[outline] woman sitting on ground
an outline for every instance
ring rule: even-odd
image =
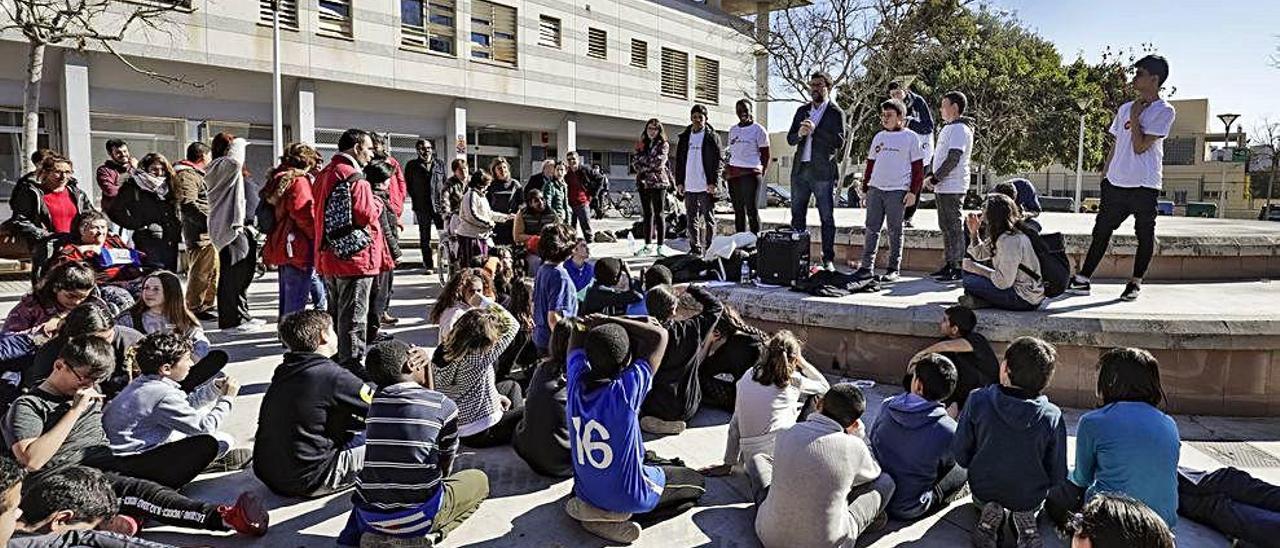
[[[116,319],[117,325],[133,328],[145,334],[161,332],[173,332],[183,336],[191,343],[196,361],[203,358],[210,353],[210,343],[200,323],[191,311],[186,308],[181,281],[175,273],[161,270],[148,275],[143,279],[140,298],[134,306],[119,315]]]
[[[768,340],[765,360],[737,382],[734,414],[730,422],[724,464],[704,469],[705,474],[714,476],[730,474],[735,465],[748,463],[757,454],[772,454],[776,434],[796,424],[804,399],[825,393],[830,387],[829,383],[815,367],[803,358],[801,342],[788,330],[781,330]]]
[[[6,332],[24,331],[44,323],[57,316],[64,315],[72,309],[86,301],[96,302],[115,312],[125,309],[133,304],[133,300],[126,290],[111,286],[98,287],[95,283],[96,273],[87,265],[77,262],[66,262],[48,271],[33,291],[24,295],[7,316],[2,329]]]
[[[457,271],[442,290],[428,317],[430,322],[438,324],[439,328],[438,340],[442,342],[446,340],[454,324],[463,312],[482,305],[487,300],[491,301],[493,297],[492,281],[481,268],[465,268]]]
[[[707,340],[707,356],[699,368],[699,378],[702,389],[704,405],[732,412],[735,408],[736,386],[740,379],[759,364],[764,357],[769,335],[746,323],[732,306],[726,305]]]
[[[964,293],[961,297],[960,304],[970,308],[994,307],[1014,311],[1036,310],[1045,299],[1039,261],[1031,242],[1022,229],[1020,210],[1011,198],[1001,194],[989,194],[986,199],[982,216],[969,214],[966,224],[971,243],[962,266],[964,271],[963,280]],[[986,223],[985,233],[979,234],[980,225]]]
[[[568,340],[570,333],[568,323],[561,322],[553,328],[549,354],[537,367],[529,381],[524,414],[516,429],[512,442],[513,449],[530,467],[535,473],[556,478],[572,478],[573,474],[566,413],[567,397],[565,370]]]
[[[474,448],[491,447],[509,443],[523,413],[524,400],[520,386],[513,380],[496,381],[494,365],[515,337],[519,327],[514,317],[499,305],[491,302],[462,314],[455,326],[438,349],[432,363],[436,389],[450,398],[458,405],[458,433],[462,444]]]
[[[110,233],[110,221],[106,215],[96,210],[91,210],[79,216],[74,223],[73,232],[77,237],[74,241],[67,242],[55,251],[49,263],[50,268],[68,262],[82,262],[93,268],[96,273],[95,279],[97,284],[116,284],[132,292],[137,288],[132,287],[136,281],[145,274],[141,266],[141,253],[133,249],[120,237]]]
[[[518,377],[522,385],[527,385],[531,369],[538,361],[537,351],[532,342],[533,316],[532,282],[527,279],[522,278],[512,281],[510,302],[503,307],[515,318],[519,330],[511,344],[500,356],[495,367],[496,379],[500,381]]]
[[[507,308],[510,304],[512,287],[518,276],[514,268],[514,259],[510,249],[506,247],[495,247],[489,248],[489,255],[485,260],[482,268],[491,278],[494,289],[495,301]]]

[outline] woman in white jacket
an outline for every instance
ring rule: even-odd
[[[767,341],[765,359],[737,382],[734,414],[730,422],[725,454],[724,464],[704,469],[702,473],[712,476],[728,475],[738,465],[746,464],[757,454],[772,454],[776,434],[795,424],[804,400],[810,396],[824,394],[831,386],[817,369],[802,356],[802,345],[792,332],[782,329]]]
[[[477,258],[482,260],[487,256],[489,243],[493,230],[497,224],[508,220],[510,215],[492,211],[485,193],[493,178],[482,170],[478,170],[471,175],[467,190],[463,196],[459,213],[456,234],[458,241],[458,264],[464,267],[481,266],[472,262]]]
[[[982,216],[970,214],[966,222],[971,244],[962,265],[964,294],[959,303],[969,308],[994,307],[1008,310],[1025,311],[1037,309],[1045,299],[1039,260],[1028,236],[1023,232],[1020,209],[1011,198],[1002,194],[989,194],[986,199]],[[985,234],[978,233],[985,222]]]

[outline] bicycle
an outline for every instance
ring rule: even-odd
[[[633,218],[639,214],[639,205],[631,191],[625,190],[617,193],[619,197],[615,198],[613,192],[606,193],[600,210],[606,215],[611,208],[624,218]]]
[[[436,269],[440,284],[443,286],[447,284],[456,269],[456,263],[457,247],[456,242],[451,225],[452,217],[444,223],[444,230],[440,230],[440,235],[436,251],[437,255],[436,262]]]

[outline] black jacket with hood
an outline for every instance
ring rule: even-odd
[[[1038,507],[1045,499],[1049,489],[1067,479],[1066,455],[1067,449],[1066,425],[1059,408],[1042,395],[1030,395],[1017,388],[992,385],[972,392],[959,418],[952,449],[956,462],[969,471],[968,481],[974,498],[986,502],[996,502],[1013,511],[1030,511]]]
[[[661,365],[654,374],[651,389],[642,406],[642,416],[653,416],[666,421],[687,421],[695,414],[701,403],[701,390],[698,373],[701,362],[705,357],[701,352],[703,344],[723,311],[723,305],[716,297],[699,286],[690,285],[687,293],[702,306],[701,312],[687,319],[663,321],[662,325],[668,331],[668,343]]]
[[[718,135],[710,124],[704,124],[704,137],[702,145],[702,164],[708,188],[718,185],[723,166],[723,159],[724,155]],[[672,167],[676,182],[680,186],[685,185],[689,143],[689,139],[692,132],[692,126],[688,126],[679,135]]]
[[[274,492],[286,496],[309,496],[320,487],[338,454],[365,431],[364,421],[374,390],[348,370],[328,358],[315,353],[301,353],[289,352],[284,355],[283,363],[276,368],[261,405],[253,458],[255,475]]]

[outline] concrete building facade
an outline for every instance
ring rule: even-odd
[[[693,103],[706,104],[717,128],[734,123],[733,102],[756,93],[758,64],[752,53],[754,23],[744,18],[773,9],[769,3],[674,0],[281,0],[281,58],[285,141],[312,142],[323,151],[333,151],[340,131],[352,126],[388,133],[393,153],[403,161],[412,157],[415,140],[429,138],[446,158],[464,156],[483,168],[496,156],[507,157],[517,174],[526,179],[541,161],[577,149],[589,162],[601,164],[615,179],[629,180],[627,159],[648,118],[659,118],[673,135],[686,124]],[[92,50],[82,53],[50,47],[42,90],[41,145],[62,150],[73,159],[80,180],[92,179],[92,167],[104,160],[106,139],[125,138],[136,156],[157,150],[176,162],[188,142],[228,131],[249,139],[248,168],[260,175],[272,165],[272,0],[190,0],[191,10],[172,14],[164,32],[134,30],[116,49],[140,65],[163,74],[180,75],[199,87],[165,84],[132,71],[110,53]],[[21,173],[21,104],[27,45],[19,34],[0,34],[0,180],[11,181]]]

